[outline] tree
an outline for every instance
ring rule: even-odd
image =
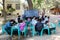
[[[1,0],[3,1],[3,10],[4,22],[6,22],[6,16],[5,5],[5,0]]]
[[[32,0],[27,0],[29,7],[29,9],[33,9],[33,5]]]
[[[41,2],[44,0],[27,0],[29,7],[29,9],[31,9],[35,8],[33,9],[37,8],[38,10],[38,7],[41,7]]]

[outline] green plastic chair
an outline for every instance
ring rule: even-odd
[[[13,34],[13,32],[15,29],[18,29],[18,35],[20,38],[20,29],[18,24],[17,28],[14,26],[11,28],[11,37]],[[21,32],[24,33],[24,37],[26,37],[27,33],[27,26],[25,26],[24,30]]]
[[[2,34],[6,33],[7,34],[8,34],[6,30],[4,29],[4,25],[2,25]]]
[[[27,32],[28,30],[26,25],[25,24],[24,30],[22,32],[24,33],[24,37],[28,36],[27,35]]]
[[[60,20],[58,20],[58,27],[60,27]]]
[[[27,25],[26,29],[25,27],[26,31],[28,31],[27,27],[28,29],[28,25],[30,25],[30,27],[32,35],[33,37],[35,34],[35,28],[33,27],[36,27],[31,24],[32,23],[26,22],[26,27]],[[26,36],[26,35],[25,34],[25,36]]]
[[[20,38],[20,32],[19,25],[14,25],[16,26],[12,26],[11,31],[11,36],[13,36],[13,32],[16,28],[18,31],[18,35]]]
[[[32,34],[32,36],[35,36],[36,32],[35,30],[35,26],[31,24],[30,23],[30,27]]]
[[[46,30],[48,30],[48,35],[50,35],[50,29],[46,26],[41,30],[40,35],[41,37],[43,35],[43,31]]]
[[[51,31],[55,33],[56,33],[56,29],[56,25],[55,23],[50,23],[51,27],[54,28],[55,28],[54,30]]]

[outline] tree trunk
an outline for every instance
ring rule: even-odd
[[[3,10],[4,22],[6,22],[6,16],[5,5],[5,0],[1,0],[3,1]]]
[[[33,5],[32,0],[27,0],[29,7],[29,9],[33,9]]]

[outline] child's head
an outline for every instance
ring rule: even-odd
[[[44,23],[47,24],[49,22],[47,21]]]
[[[17,22],[13,19],[12,19],[9,21],[13,24]]]
[[[16,14],[19,15],[19,13]]]
[[[23,21],[24,20],[19,20],[19,23],[22,23]]]
[[[46,19],[42,18],[40,19],[43,21]]]
[[[39,18],[36,18],[37,21],[39,21]]]
[[[17,17],[22,17],[20,15]]]
[[[27,17],[27,21],[30,21],[32,19],[28,18]]]
[[[11,19],[10,22],[13,22],[14,20],[15,19]]]
[[[50,18],[48,15],[48,20]]]
[[[46,15],[45,18],[47,17]]]
[[[38,19],[39,22],[41,22],[41,19]]]

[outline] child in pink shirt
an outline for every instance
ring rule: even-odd
[[[20,31],[23,31],[25,26],[25,21],[22,20],[21,24],[20,22]]]

